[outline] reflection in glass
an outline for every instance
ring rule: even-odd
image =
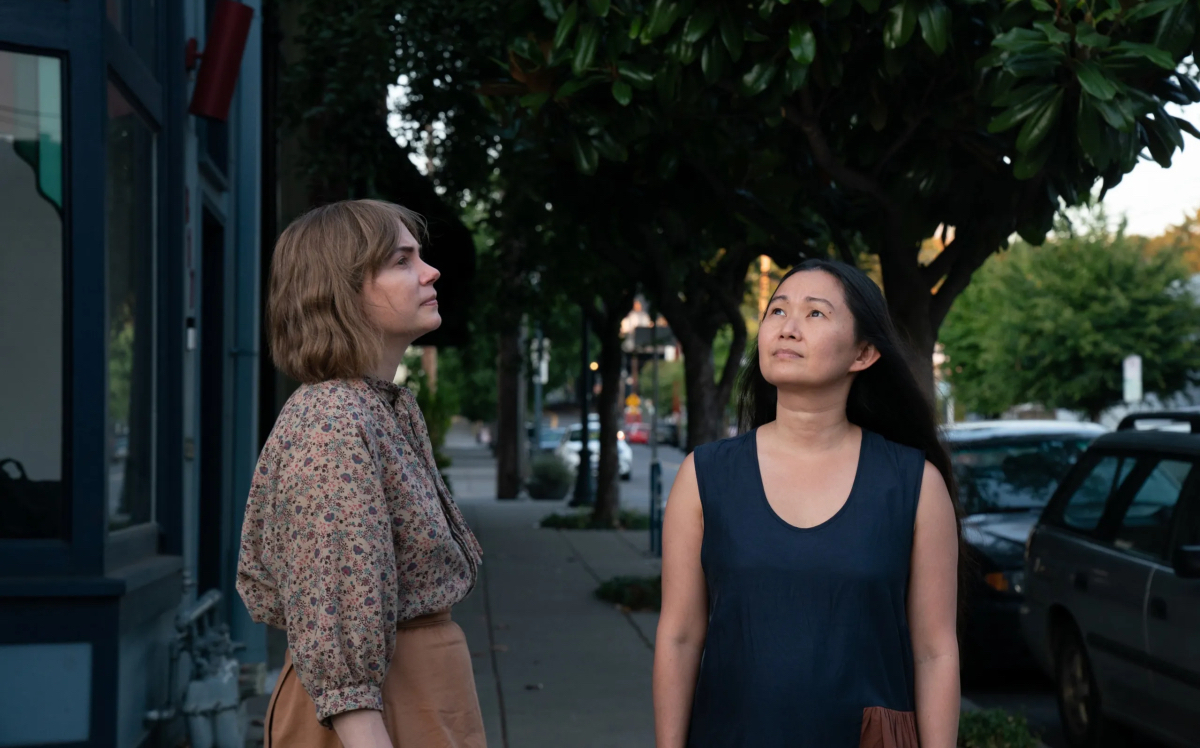
[[[1056,489],[1059,481],[1088,446],[1088,440],[1060,438],[1010,442],[953,450],[952,463],[963,509],[966,514],[1029,511],[1044,508]]]
[[[1115,544],[1124,550],[1134,550],[1165,558],[1173,515],[1183,487],[1192,468],[1192,463],[1178,460],[1163,460],[1157,464],[1138,490],[1126,511],[1116,535]]]
[[[107,170],[108,341],[108,510],[110,530],[152,521],[152,439],[154,304],[154,133],[115,85],[108,83]]]
[[[62,448],[63,436],[64,238],[62,214],[63,196],[62,63],[56,58],[13,53],[0,50],[0,226],[3,232],[0,242],[0,413],[0,539],[66,538],[67,530]]]

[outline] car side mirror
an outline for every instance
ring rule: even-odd
[[[1200,545],[1181,546],[1175,555],[1174,564],[1176,577],[1186,579],[1200,579]]]

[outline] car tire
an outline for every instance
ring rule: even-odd
[[[1056,638],[1054,656],[1055,670],[1056,696],[1063,732],[1068,744],[1074,748],[1108,748],[1120,744],[1118,726],[1104,714],[1101,697],[1085,646],[1077,629],[1073,626],[1064,626]]]
[[[620,480],[628,482],[632,479],[632,472],[627,472],[620,475]]]

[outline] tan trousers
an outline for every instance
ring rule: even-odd
[[[486,748],[486,741],[467,642],[461,628],[452,621],[448,609],[399,624],[394,652],[382,689],[384,722],[394,748]],[[334,730],[325,728],[318,722],[314,703],[301,685],[293,668],[289,651],[268,708],[264,726],[264,748],[343,748]]]

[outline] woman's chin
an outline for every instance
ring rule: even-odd
[[[435,308],[431,313],[427,315],[427,322],[425,332],[432,332],[440,328],[442,324],[442,319],[439,312]]]

